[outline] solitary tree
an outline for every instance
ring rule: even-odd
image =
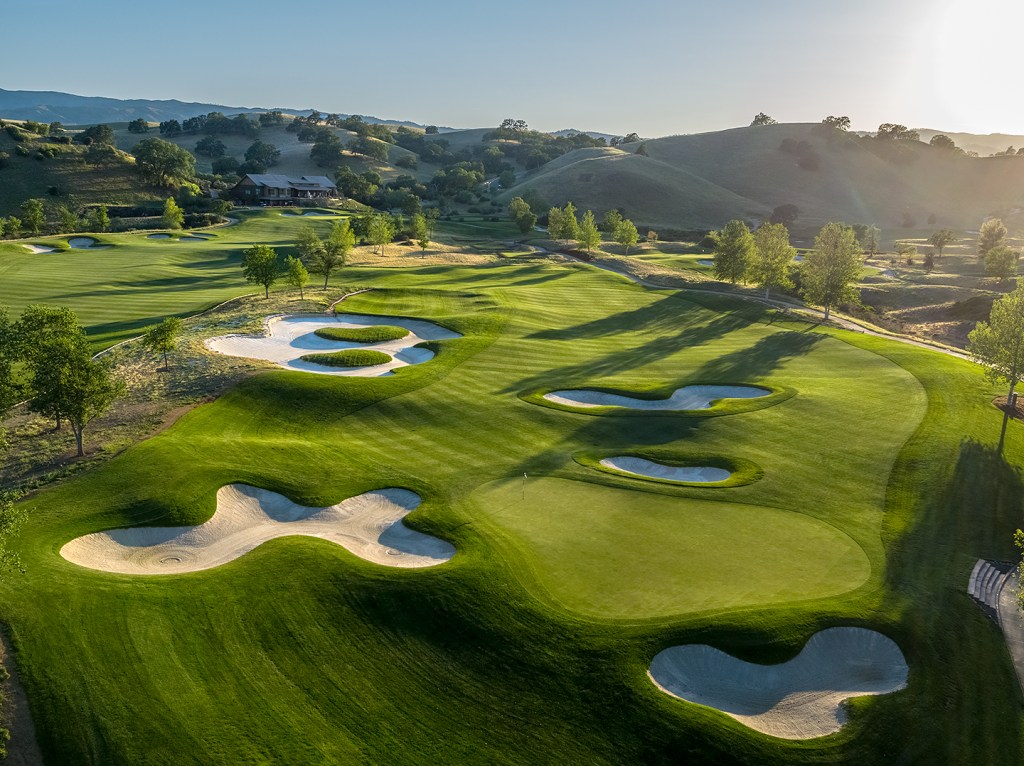
[[[1006,245],[999,245],[990,249],[985,256],[985,270],[987,275],[996,279],[1001,282],[1005,282],[1016,274],[1019,254]]]
[[[533,212],[529,204],[521,197],[515,197],[509,204],[508,209],[513,221],[522,234],[526,234],[532,231],[537,222],[537,217]]]
[[[1009,384],[1007,406],[1012,403],[1014,392],[1024,370],[1024,286],[1018,286],[1014,291],[996,300],[993,304],[988,321],[981,321],[968,335],[967,351],[974,359],[987,368],[987,374],[993,383],[1005,382]],[[1005,410],[998,450],[1002,451],[1009,413]]]
[[[714,268],[715,276],[720,279],[727,279],[734,284],[739,280],[745,278],[754,253],[754,239],[748,227],[743,221],[735,219],[728,222],[721,231],[715,232],[711,235],[715,242],[714,261]]]
[[[45,223],[45,217],[44,208],[42,200],[36,199],[27,199],[21,206],[21,221],[24,228],[33,235],[38,235]]]
[[[112,404],[124,391],[124,384],[112,376],[109,366],[103,361],[92,359],[87,346],[65,346],[57,355],[58,363],[64,366],[64,380],[61,389],[61,409],[67,417],[75,437],[78,457],[84,456],[84,433],[87,427],[94,419],[108,410]],[[61,360],[62,351],[69,355]]]
[[[143,337],[143,346],[151,351],[162,355],[164,363],[164,369],[169,371],[169,354],[177,349],[180,334],[183,328],[182,320],[177,317],[168,317],[161,323],[150,328]]]
[[[637,244],[639,237],[637,229],[634,223],[628,219],[623,219],[618,222],[614,231],[614,238],[616,242],[624,248],[624,251],[628,256],[630,248]]]
[[[273,285],[280,275],[279,265],[276,252],[272,247],[265,245],[254,245],[243,252],[242,263],[243,275],[249,283],[261,285],[265,288],[265,298],[269,298],[269,287]]]
[[[177,182],[191,180],[195,174],[195,158],[189,151],[163,139],[155,138],[147,138],[139,142],[133,149],[138,170],[148,182],[161,186],[171,186]]]
[[[979,232],[978,251],[978,255],[980,259],[984,260],[988,252],[992,249],[1003,244],[1007,235],[1007,228],[999,218],[993,218],[985,221],[981,226]]]
[[[825,321],[829,319],[831,308],[839,302],[856,298],[856,292],[852,285],[858,277],[862,264],[861,250],[851,228],[839,223],[832,222],[823,227],[816,237],[814,248],[806,255],[801,274],[803,293],[807,300],[824,308]]]
[[[592,249],[600,244],[601,238],[600,233],[597,227],[595,217],[591,210],[587,210],[582,220],[579,225],[577,237],[576,237],[578,246],[590,253]]]
[[[327,240],[324,244],[323,256],[317,264],[317,271],[325,275],[324,289],[326,290],[330,273],[336,268],[341,268],[346,265],[348,255],[354,246],[355,242],[355,235],[349,222],[346,218],[334,224]]]
[[[371,244],[376,248],[378,253],[383,257],[385,254],[386,245],[392,241],[395,235],[395,227],[390,217],[382,214],[374,214],[370,220],[367,229],[367,237]]]
[[[765,297],[769,298],[772,288],[792,287],[788,272],[797,251],[790,245],[789,232],[782,223],[766,223],[759,227],[754,234],[754,248],[750,261],[748,273],[751,280],[765,288]]]
[[[54,419],[57,431],[61,428],[63,417],[57,390],[62,384],[60,370],[48,364],[48,347],[61,343],[76,343],[86,345],[84,333],[74,312],[65,307],[50,307],[30,304],[23,312],[19,320],[14,326],[12,334],[17,345],[15,351],[18,358],[24,362],[28,373],[30,395],[29,408],[33,411]]]
[[[173,198],[169,197],[165,203],[161,220],[164,228],[176,230],[182,228],[184,223],[184,215],[183,211],[177,204]]]
[[[430,238],[428,225],[423,213],[417,213],[412,216],[411,223],[412,235],[424,254],[430,243]]]
[[[309,273],[302,261],[298,258],[289,255],[286,260],[285,269],[285,278],[287,283],[300,291],[300,300],[304,299],[304,287],[309,281]]]
[[[129,122],[127,128],[130,133],[145,133],[149,132],[149,126],[146,120],[142,118],[138,118]]]
[[[956,242],[958,238],[955,231],[946,228],[934,232],[929,239],[929,243],[935,248],[936,256],[941,259],[945,247]]]
[[[109,230],[110,226],[110,219],[108,213],[108,209],[106,205],[99,205],[91,209],[88,215],[88,222],[90,231],[101,233]]]
[[[759,126],[777,124],[777,121],[765,113],[760,111],[754,118],[751,123],[751,126]]]

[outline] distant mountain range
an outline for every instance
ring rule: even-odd
[[[215,111],[229,114],[269,112],[265,107],[242,107],[174,100],[124,99],[77,95],[50,91],[25,91],[0,89],[0,117],[18,120],[34,120],[48,123],[58,121],[68,125],[124,122],[139,118],[154,122],[176,119],[181,120]],[[367,122],[414,127],[425,127],[419,123],[362,115]],[[312,109],[274,108],[287,114],[296,115],[308,115]]]

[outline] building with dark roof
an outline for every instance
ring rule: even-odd
[[[309,176],[295,177],[277,174],[246,174],[230,192],[233,198],[248,204],[286,205],[301,201],[333,198],[338,196],[337,186],[327,176]]]

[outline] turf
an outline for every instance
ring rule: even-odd
[[[975,557],[1007,558],[1024,499],[1022,430],[1012,425],[1005,460],[993,453],[999,414],[988,404],[994,391],[973,365],[913,347],[792,322],[724,298],[651,292],[580,264],[526,263],[353,271],[351,276],[380,289],[349,298],[346,311],[427,318],[464,334],[433,362],[377,379],[341,379],[284,371],[263,373],[93,472],[30,499],[19,544],[28,572],[0,580],[0,597],[48,761],[56,763],[681,763],[1019,763],[1023,756],[1019,694],[999,633],[962,592]],[[451,563],[428,571],[400,572],[368,564],[320,540],[276,540],[217,570],[178,577],[131,578],[86,571],[58,558],[60,545],[81,534],[119,526],[196,524],[211,515],[218,486],[244,481],[317,506],[381,486],[407,487],[425,498],[409,525],[451,541],[459,551]],[[835,737],[806,743],[779,742],[657,691],[645,675],[650,658],[672,643],[707,642],[760,662],[793,656],[813,632],[835,624],[869,625],[897,639],[912,667],[908,690],[851,705],[851,724]],[[758,381],[793,394],[768,408],[713,417],[611,417],[559,411],[522,400],[522,392],[559,388],[669,389],[693,380]],[[582,450],[628,451],[653,449],[734,456],[762,467],[761,480],[730,488],[675,487],[594,471],[573,459]]]
[[[0,303],[14,313],[33,303],[64,304],[77,312],[97,349],[134,336],[169,315],[182,315],[198,311],[233,297],[258,290],[244,281],[240,266],[242,251],[256,242],[275,246],[283,263],[286,254],[294,254],[294,240],[301,226],[312,225],[324,236],[331,225],[331,219],[286,216],[275,210],[239,214],[240,224],[206,231],[214,235],[206,241],[179,241],[171,239],[149,239],[145,233],[93,235],[112,247],[100,250],[67,250],[46,254],[31,254],[18,242],[0,242]],[[32,243],[66,248],[67,237],[33,238]],[[337,282],[344,280],[340,270],[331,277]]]
[[[409,333],[408,329],[387,325],[377,325],[379,326],[354,328],[342,327],[327,327],[316,330],[315,335],[330,340],[347,342],[368,343],[376,343],[400,339],[406,337]]]
[[[308,354],[301,357],[303,361],[332,367],[345,368],[357,368],[385,364],[391,361],[391,356],[383,352],[367,349],[348,349],[335,352]]]

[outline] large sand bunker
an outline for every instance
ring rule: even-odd
[[[770,395],[771,391],[766,389],[752,386],[731,386],[693,385],[678,389],[667,399],[653,400],[643,399],[591,390],[564,390],[554,391],[544,395],[544,399],[556,403],[574,407],[588,408],[609,406],[645,410],[658,410],[675,411],[709,409],[714,401],[725,399],[743,399],[760,398]]]
[[[415,347],[423,342],[460,338],[460,334],[427,321],[368,315],[339,315],[335,321],[323,315],[306,315],[275,316],[267,320],[264,335],[231,335],[212,338],[206,341],[207,348],[231,356],[260,359],[272,362],[288,369],[342,376],[388,376],[397,368],[429,361],[435,354],[429,349]],[[390,362],[370,367],[350,368],[336,368],[304,361],[300,358],[311,353],[337,351],[349,348],[364,348],[384,352],[392,358]],[[317,329],[335,327],[360,328],[381,325],[397,326],[408,330],[410,334],[400,339],[368,344],[330,340],[315,335]]]
[[[721,468],[706,466],[672,466],[633,456],[615,456],[600,460],[601,465],[617,471],[645,478],[652,478],[676,482],[693,483],[712,483],[725,481],[732,475],[730,471]]]
[[[448,562],[456,551],[450,543],[405,527],[401,520],[419,505],[420,497],[408,490],[390,488],[365,493],[326,508],[308,508],[294,503],[282,495],[246,485],[236,484],[223,487],[217,492],[217,510],[210,520],[196,527],[117,529],[91,534],[70,541],[59,551],[65,559],[81,566],[113,573],[142,575],[187,573],[213,568],[232,561],[269,540],[287,536],[310,536],[330,541],[371,562],[394,567],[421,568]]]
[[[855,697],[890,693],[906,687],[908,668],[901,650],[891,639],[872,630],[848,627],[827,629],[814,635],[797,657],[788,662],[775,665],[762,665],[745,662],[708,645],[690,645],[671,647],[658,654],[651,663],[649,675],[656,685],[667,693],[693,703],[716,708],[757,731],[785,739],[809,739],[837,732],[846,722],[844,700]]]
[[[31,253],[36,254],[40,254],[53,253],[57,249],[50,247],[46,247],[37,245],[29,244],[24,244],[23,247],[27,248]]]

